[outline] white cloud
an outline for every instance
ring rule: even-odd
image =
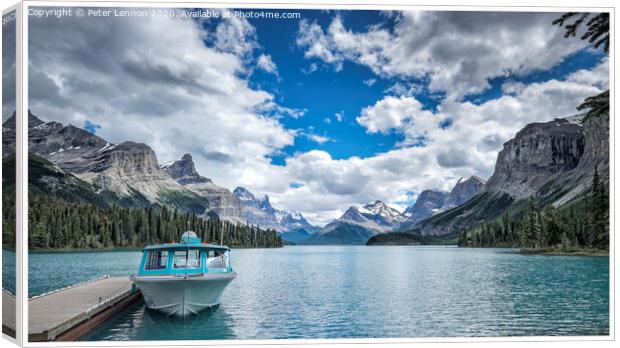
[[[218,32],[208,33],[196,22],[165,18],[124,19],[120,18],[90,19],[63,18],[61,26],[57,20],[33,18],[30,23],[30,100],[33,111],[44,119],[83,125],[86,119],[103,127],[96,133],[113,142],[132,140],[147,143],[156,151],[160,162],[171,161],[187,151],[193,154],[200,173],[231,189],[238,185],[247,187],[256,194],[269,194],[275,206],[302,212],[312,223],[324,224],[337,217],[350,205],[380,199],[402,210],[413,193],[430,188],[449,189],[462,176],[477,175],[486,178],[492,173],[497,154],[502,145],[527,123],[543,121],[576,113],[575,107],[586,97],[604,90],[608,82],[608,65],[576,72],[563,81],[553,80],[526,85],[506,85],[506,96],[477,105],[452,98],[445,99],[434,112],[424,110],[412,93],[389,95],[361,110],[356,120],[371,133],[399,132],[403,138],[400,148],[367,157],[334,158],[327,152],[315,150],[286,157],[284,166],[271,164],[269,155],[283,155],[282,149],[294,143],[295,137],[306,136],[303,132],[285,128],[280,121],[284,117],[302,117],[307,110],[279,105],[269,92],[251,87],[243,76],[256,44],[255,32],[237,21],[220,30],[230,38],[208,47],[202,41]],[[578,40],[557,39],[568,48],[557,47],[549,41],[552,52],[535,64],[525,60],[518,51],[527,46],[519,32],[515,40],[515,47],[500,55],[491,48],[478,52],[462,51],[460,60],[442,53],[435,35],[452,44],[450,36],[485,47],[488,37],[494,38],[499,26],[493,16],[489,16],[489,32],[483,31],[484,23],[454,23],[435,14],[425,19],[408,18],[410,13],[402,18],[393,34],[374,27],[363,38],[337,25],[321,36],[314,23],[305,23],[318,39],[300,42],[305,47],[317,45],[307,56],[315,56],[335,66],[347,59],[370,67],[385,75],[413,75],[417,63],[435,86],[441,86],[441,70],[460,76],[465,60],[480,58],[480,64],[489,64],[489,73],[464,74],[464,83],[455,83],[455,91],[482,88],[486,77],[496,74],[498,67],[521,71],[556,60]],[[532,24],[540,23],[543,41],[556,34],[552,26],[541,26],[547,20],[528,14],[536,19],[518,17],[527,36],[536,37]],[[433,28],[421,28],[420,34],[429,41],[406,42],[405,25],[419,25],[426,21]],[[532,40],[531,55],[541,54],[537,40]],[[377,46],[382,40],[374,36],[383,36],[386,43],[393,39],[394,47]],[[433,65],[420,63],[425,53],[434,59]],[[426,146],[410,147],[423,134]],[[438,124],[451,119],[451,127],[443,130]],[[502,62],[509,59],[524,63],[522,67]],[[308,131],[320,142],[329,137]],[[439,30],[439,18],[446,24],[446,32]],[[402,50],[410,48],[411,63],[404,60],[408,56]],[[411,85],[403,83],[404,90],[412,90]],[[324,120],[338,120],[336,114]]]
[[[407,133],[407,137],[413,140],[418,140],[425,137],[428,131],[434,128],[438,127],[439,119],[429,111],[424,111],[421,103],[414,98],[402,96],[401,97],[387,96],[375,104],[363,109],[360,116],[356,118],[357,122],[366,128],[369,133],[382,133],[386,134],[393,130],[401,130]]]
[[[279,121],[279,117],[301,117],[305,111],[281,106],[273,101],[273,95],[263,90],[251,88],[243,76],[248,52],[253,48],[254,31],[247,23],[236,19],[219,24],[213,33],[206,32],[197,21],[169,18],[131,18],[111,17],[82,19],[75,17],[59,19],[32,18],[30,24],[30,108],[42,118],[81,126],[87,120],[102,126],[97,134],[112,142],[131,140],[146,143],[154,149],[161,163],[176,159],[186,152],[193,154],[200,172],[226,187],[233,188],[240,183],[238,178],[247,178],[265,170],[269,165],[268,156],[293,143],[296,132],[286,129]],[[218,37],[213,47],[208,47],[203,40],[211,35]]]
[[[310,23],[305,19],[300,21],[299,30],[300,35],[297,36],[296,42],[298,46],[306,47],[305,58],[319,58],[327,63],[332,63],[336,65],[336,70],[340,70],[342,67],[343,58],[336,53],[332,52],[332,48],[333,44],[323,32],[322,28],[316,22]],[[310,72],[315,71],[316,69],[316,65],[311,65]]]
[[[603,90],[607,89],[609,84],[609,58],[604,58],[603,63],[596,66],[593,70],[589,70],[583,69],[579,70],[570,75],[567,80],[572,82],[589,85],[595,86]]]
[[[474,175],[487,178],[492,174],[497,156],[502,144],[510,139],[527,124],[533,122],[543,122],[577,113],[576,108],[585,97],[601,92],[606,86],[597,87],[585,82],[593,80],[604,66],[598,66],[591,70],[572,74],[564,81],[553,80],[527,85],[511,94],[477,105],[467,102],[444,101],[436,112],[423,111],[421,116],[417,103],[409,97],[398,97],[388,96],[368,108],[364,118],[357,117],[375,131],[398,130],[405,138],[405,142],[412,142],[420,129],[415,123],[425,121],[426,137],[425,146],[415,147],[404,147],[365,158],[334,159],[327,152],[315,151],[299,154],[287,160],[284,169],[289,181],[304,184],[301,189],[285,189],[274,195],[278,202],[285,202],[288,208],[298,210],[315,223],[325,223],[345,211],[353,202],[360,203],[380,199],[402,210],[412,194],[431,188],[450,190],[460,177]],[[413,121],[389,115],[392,109],[403,108],[405,115],[412,114]],[[439,121],[447,118],[452,119],[452,125],[446,129],[439,128]]]
[[[323,144],[331,140],[329,137],[319,135],[312,133],[308,133],[304,135],[310,140],[315,142],[319,144]]]
[[[202,33],[205,35],[209,35],[214,42],[214,46],[220,51],[234,54],[240,57],[246,57],[251,54],[254,49],[258,47],[256,40],[256,30],[246,19],[235,16],[231,16],[225,18],[222,22],[218,24],[214,33]]]
[[[517,75],[550,68],[586,45],[582,40],[564,39],[562,29],[550,24],[558,13],[463,12],[428,12],[406,11],[396,15],[396,25],[392,31],[377,24],[364,32],[355,32],[346,28],[341,17],[337,15],[325,30],[317,22],[301,21],[296,41],[297,45],[305,49],[305,57],[319,59],[340,71],[345,60],[369,67],[376,74],[383,77],[428,78],[430,91],[445,91],[450,99],[459,99],[466,95],[482,92],[489,87],[488,79],[513,73]]]
[[[257,61],[257,67],[258,67],[266,72],[276,75],[278,75],[278,71],[277,67],[273,61],[272,60],[270,55],[261,54],[258,58]]]
[[[506,94],[517,94],[521,92],[525,89],[526,85],[524,83],[520,82],[509,81],[502,84],[501,88],[503,93]]]
[[[271,100],[267,102],[260,105],[256,107],[256,110],[269,114],[276,118],[289,117],[296,119],[302,117],[309,111],[305,108],[292,108],[283,106],[276,103]]]
[[[369,87],[371,87],[375,84],[377,80],[374,78],[369,78],[371,79],[364,80],[363,83]]]
[[[339,112],[335,113],[334,117],[335,117],[338,122],[342,122],[344,119],[344,111]]]

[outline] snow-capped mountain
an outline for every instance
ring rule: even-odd
[[[242,219],[248,223],[257,225],[263,228],[270,228],[279,231],[285,231],[293,229],[298,229],[302,228],[311,230],[315,228],[298,212],[291,212],[275,208],[271,205],[268,194],[258,198],[244,187],[236,187],[232,194],[240,201],[242,208]]]
[[[346,210],[344,214],[338,219],[333,221],[320,230],[316,235],[310,237],[305,243],[312,244],[364,244],[366,240],[376,234],[391,231],[405,221],[406,217],[401,214],[398,210],[390,207],[382,201],[377,200],[361,206],[352,206]]]
[[[351,206],[338,220],[357,223],[358,224],[371,229],[379,231],[384,231],[392,229],[405,221],[405,217],[397,210],[388,206],[383,201],[376,200],[376,201],[360,206]]]

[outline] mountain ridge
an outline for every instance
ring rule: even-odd
[[[159,168],[154,151],[146,144],[128,141],[117,144],[113,144],[98,136],[71,124],[65,125],[55,121],[45,122],[29,111],[29,152],[49,161],[64,171],[96,187],[97,194],[118,196],[114,200],[137,202],[141,205],[171,205],[200,215],[205,213],[208,203],[173,180]],[[12,126],[15,122],[15,113],[3,123],[3,135],[8,139],[15,136],[15,130]]]

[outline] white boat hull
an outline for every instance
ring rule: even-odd
[[[219,305],[221,295],[226,287],[237,275],[233,272],[225,273],[214,273],[197,276],[131,276],[131,280],[133,280],[142,293],[147,307],[151,309],[159,310],[169,316],[182,317],[196,315],[204,309]]]

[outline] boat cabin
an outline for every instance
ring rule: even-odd
[[[225,246],[202,243],[194,232],[188,231],[183,234],[180,243],[171,243],[159,245],[152,245],[146,246],[143,250],[143,254],[138,275],[142,276],[155,275],[196,275],[208,273],[220,273],[231,272],[229,253],[230,249]]]

